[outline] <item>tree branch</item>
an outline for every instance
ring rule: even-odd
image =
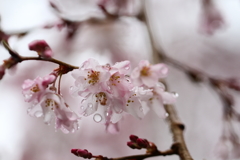
[[[174,144],[173,146],[177,153],[181,159],[182,160],[193,160],[193,159],[190,154],[185,143],[184,137],[183,135],[184,127],[185,129],[184,125],[179,118],[176,111],[174,106],[172,105],[164,105],[164,107],[169,116],[168,115],[168,120],[172,134],[173,134],[173,140]],[[154,38],[151,32],[151,29],[148,21],[149,21],[147,17],[146,0],[145,0],[144,9],[144,13],[138,18],[141,20],[146,24],[148,32],[150,39],[150,41],[152,48],[153,53],[155,57],[157,57],[162,58],[158,56],[160,51],[157,49],[156,48],[154,44]],[[165,86],[167,87],[166,83]],[[161,52],[163,52],[162,50]]]

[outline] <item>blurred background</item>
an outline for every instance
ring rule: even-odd
[[[149,35],[145,24],[133,16],[142,13],[142,7],[146,7],[149,23],[156,47],[163,49],[167,55],[187,65],[216,77],[240,79],[240,30],[240,0],[215,0],[216,7],[220,10],[225,22],[224,27],[217,31],[212,35],[200,33],[201,5],[199,0],[148,0],[144,6],[142,1],[134,1],[125,9],[120,10],[121,14],[130,16],[123,16],[117,20],[106,20],[104,15],[97,5],[97,0],[58,0],[52,1],[62,10],[61,14],[57,13],[49,4],[48,0],[0,0],[1,29],[7,33],[30,31],[27,35],[21,38],[13,37],[9,40],[11,47],[23,56],[33,56],[37,54],[28,50],[28,45],[32,40],[42,39],[46,40],[54,51],[54,58],[77,66],[90,57],[99,60],[101,64],[109,63],[113,64],[117,61],[128,60],[132,61],[132,67],[136,66],[140,60],[147,59],[153,62],[153,58]],[[120,130],[118,134],[106,133],[104,125],[95,123],[91,116],[80,119],[80,129],[72,134],[65,134],[60,131],[55,132],[54,123],[49,126],[44,124],[42,118],[34,118],[26,114],[29,104],[25,103],[21,92],[21,85],[25,79],[30,79],[48,74],[58,66],[45,62],[30,61],[20,64],[15,68],[8,71],[0,84],[0,160],[69,160],[82,159],[70,153],[71,148],[87,149],[96,155],[100,154],[109,157],[118,157],[145,152],[130,149],[125,145],[130,134],[134,134],[153,142],[158,146],[159,150],[166,150],[172,145],[172,136],[165,120],[160,118],[154,113],[150,111],[142,121],[126,115],[119,124]],[[167,80],[170,90],[178,93],[179,97],[176,103],[176,107],[179,115],[186,127],[184,134],[189,151],[195,160],[218,160],[216,150],[223,128],[222,105],[218,96],[208,85],[192,83],[185,74],[177,69],[169,66],[170,71]],[[70,39],[67,29],[58,30],[57,28],[44,29],[43,26],[59,23],[59,16],[79,22],[75,34]],[[77,112],[79,105],[79,100],[69,95],[69,88],[74,82],[70,73],[62,78],[62,92],[71,108]],[[1,45],[0,50],[0,57],[2,61],[10,56]],[[156,157],[150,159],[171,160],[179,160],[178,156],[170,156],[166,157]],[[239,110],[239,94],[234,92],[235,100],[235,108]],[[100,21],[83,21],[92,16]],[[110,5],[108,9],[113,13],[115,8]]]

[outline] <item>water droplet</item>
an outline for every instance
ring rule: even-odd
[[[143,111],[143,109],[141,105],[139,108],[139,109],[142,113]]]
[[[85,112],[83,112],[83,116],[85,116],[85,117],[89,115]]]
[[[91,104],[90,102],[88,105],[89,108],[92,108],[93,106],[92,102]]]
[[[127,66],[125,68],[126,70],[130,70],[128,69],[131,67]]]
[[[98,123],[102,121],[102,116],[99,114],[95,114],[93,118],[94,121]]]
[[[32,97],[32,94],[27,94],[23,96],[26,98],[27,99]]]
[[[81,106],[80,109],[83,110],[84,108],[84,106]]]
[[[175,92],[173,92],[173,95],[175,98],[179,97],[179,94]]]
[[[31,108],[28,108],[27,110],[27,114],[29,114],[31,110]]]
[[[109,112],[106,112],[106,116],[109,116]]]
[[[38,111],[37,112],[36,111],[34,115],[38,118],[42,116],[44,114],[42,112]]]
[[[69,131],[65,128],[61,128],[62,132],[66,134],[67,133],[69,133]]]
[[[168,117],[170,115],[167,113],[165,113],[165,116]]]

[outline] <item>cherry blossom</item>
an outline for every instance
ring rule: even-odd
[[[64,101],[62,97],[58,94],[51,92],[46,92],[41,98],[41,99],[38,103],[34,103],[31,108],[28,109],[28,113],[32,116],[40,117],[44,116],[44,122],[49,125],[54,117],[55,119],[55,127],[56,129],[60,129],[65,133],[73,132],[78,129],[78,117],[69,107]]]
[[[76,97],[80,96],[81,101],[79,113],[84,116],[88,116],[93,115],[94,122],[103,123],[106,125],[106,130],[113,132],[117,132],[118,130],[117,124],[124,114],[129,114],[141,120],[151,108],[161,117],[166,113],[163,108],[163,104],[174,103],[176,97],[171,93],[166,92],[163,84],[157,81],[161,78],[166,77],[168,71],[167,67],[163,64],[150,65],[149,61],[141,61],[138,67],[133,70],[131,76],[128,75],[131,69],[131,66],[129,61],[118,62],[111,66],[110,64],[104,65],[100,65],[95,59],[89,59],[83,63],[83,65],[77,70],[73,71],[72,75],[75,80],[75,85],[71,87],[71,93]]]
[[[40,100],[41,95],[45,93],[47,88],[49,84],[53,83],[56,79],[56,76],[51,74],[41,78],[43,77],[38,77],[33,80],[28,79],[24,81],[24,82],[22,86],[23,92],[22,92],[25,98],[26,103],[27,102],[31,102],[34,101],[39,102]]]
[[[153,96],[147,101],[147,105],[152,109],[153,109],[156,114],[161,118],[165,118],[166,116],[166,112],[163,106],[165,104],[171,104],[175,103],[176,99],[178,95],[173,93],[170,93],[165,91],[165,87],[162,83],[158,82],[152,89]]]
[[[107,87],[106,82],[109,78],[110,77],[110,73],[94,59],[90,59],[86,61],[83,64],[79,69],[72,72],[72,76],[76,79],[75,84],[78,88],[78,92],[77,90],[74,91],[77,92],[81,95],[83,91],[84,92],[89,91],[89,92],[94,93],[99,92],[99,90],[104,89]]]
[[[152,90],[150,89],[145,89],[142,87],[135,87],[128,93],[130,94],[126,95],[124,100],[127,102],[125,102],[126,108],[125,106],[125,111],[129,113],[135,117],[139,119],[142,119],[147,112],[148,111],[148,107],[147,109],[142,102],[145,101],[147,101],[152,95]]]
[[[145,85],[148,87],[152,87],[158,82],[159,78],[164,78],[166,77],[168,72],[168,68],[163,64],[160,64],[152,65],[146,60],[141,60],[139,64],[132,72],[131,77],[134,83],[139,86],[141,85]]]

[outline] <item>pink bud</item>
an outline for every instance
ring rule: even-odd
[[[77,149],[72,149],[71,152],[72,153],[77,156],[80,157],[91,159],[92,158],[92,154],[89,152],[87,151],[89,150],[83,149],[85,150]]]
[[[138,143],[136,144],[142,148],[146,148],[149,147],[149,143],[148,140],[144,139],[138,138],[136,143]]]
[[[142,148],[135,143],[133,142],[127,142],[127,144],[130,148],[135,149],[140,149]]]
[[[47,43],[45,42],[47,41],[41,40],[36,40],[34,41],[29,44],[29,48],[30,50],[38,52],[39,56],[46,57],[44,58],[49,58],[53,56],[53,53],[51,49]]]
[[[134,135],[130,135],[130,137],[129,137],[132,142],[136,142],[138,138],[138,136]]]
[[[71,153],[72,153],[77,156],[78,156],[78,152],[77,154],[78,149],[71,149]]]

